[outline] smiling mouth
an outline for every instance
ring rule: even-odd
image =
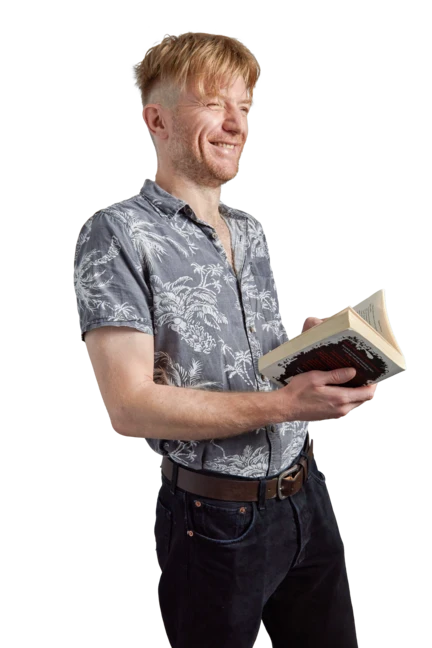
[[[213,146],[219,150],[223,151],[225,153],[233,153],[238,149],[238,145],[232,145],[222,144],[215,142],[210,142]]]

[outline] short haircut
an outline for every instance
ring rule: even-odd
[[[141,62],[133,66],[135,85],[139,88],[143,107],[150,103],[160,103],[165,107],[173,110],[177,104],[180,93],[184,91],[190,78],[195,80],[198,93],[201,98],[207,95],[215,96],[219,94],[223,78],[230,84],[239,76],[243,77],[247,89],[248,99],[253,100],[253,91],[261,71],[257,60],[250,50],[237,39],[223,35],[187,32],[178,36],[166,35],[161,43],[150,48]]]

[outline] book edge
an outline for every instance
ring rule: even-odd
[[[308,347],[326,340],[330,336],[349,330],[362,336],[366,342],[373,344],[382,354],[403,370],[407,370],[404,356],[387,340],[367,322],[351,307],[347,307],[324,322],[302,333],[265,354],[258,359],[258,369],[264,376],[268,367],[289,357]]]

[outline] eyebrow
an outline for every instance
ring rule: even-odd
[[[246,104],[251,106],[253,103],[252,99],[244,99],[237,102],[238,105]],[[226,96],[224,95],[218,94],[220,95],[214,95],[214,96],[215,97],[226,100]],[[207,98],[212,98],[213,96],[213,95],[206,95]]]

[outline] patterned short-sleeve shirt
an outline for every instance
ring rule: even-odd
[[[184,388],[214,391],[269,391],[280,388],[260,374],[258,368],[258,358],[289,339],[281,320],[276,288],[266,238],[261,223],[251,215],[219,202],[219,213],[230,229],[234,263],[232,267],[214,227],[197,217],[188,203],[163,190],[156,182],[146,179],[138,195],[97,211],[86,221],[79,232],[74,259],[74,281],[82,340],[86,331],[103,326],[128,326],[154,336],[154,382]],[[290,466],[301,450],[307,433],[308,421],[287,421],[221,439],[191,440],[146,439],[153,450],[188,468],[249,478],[270,477]]]

